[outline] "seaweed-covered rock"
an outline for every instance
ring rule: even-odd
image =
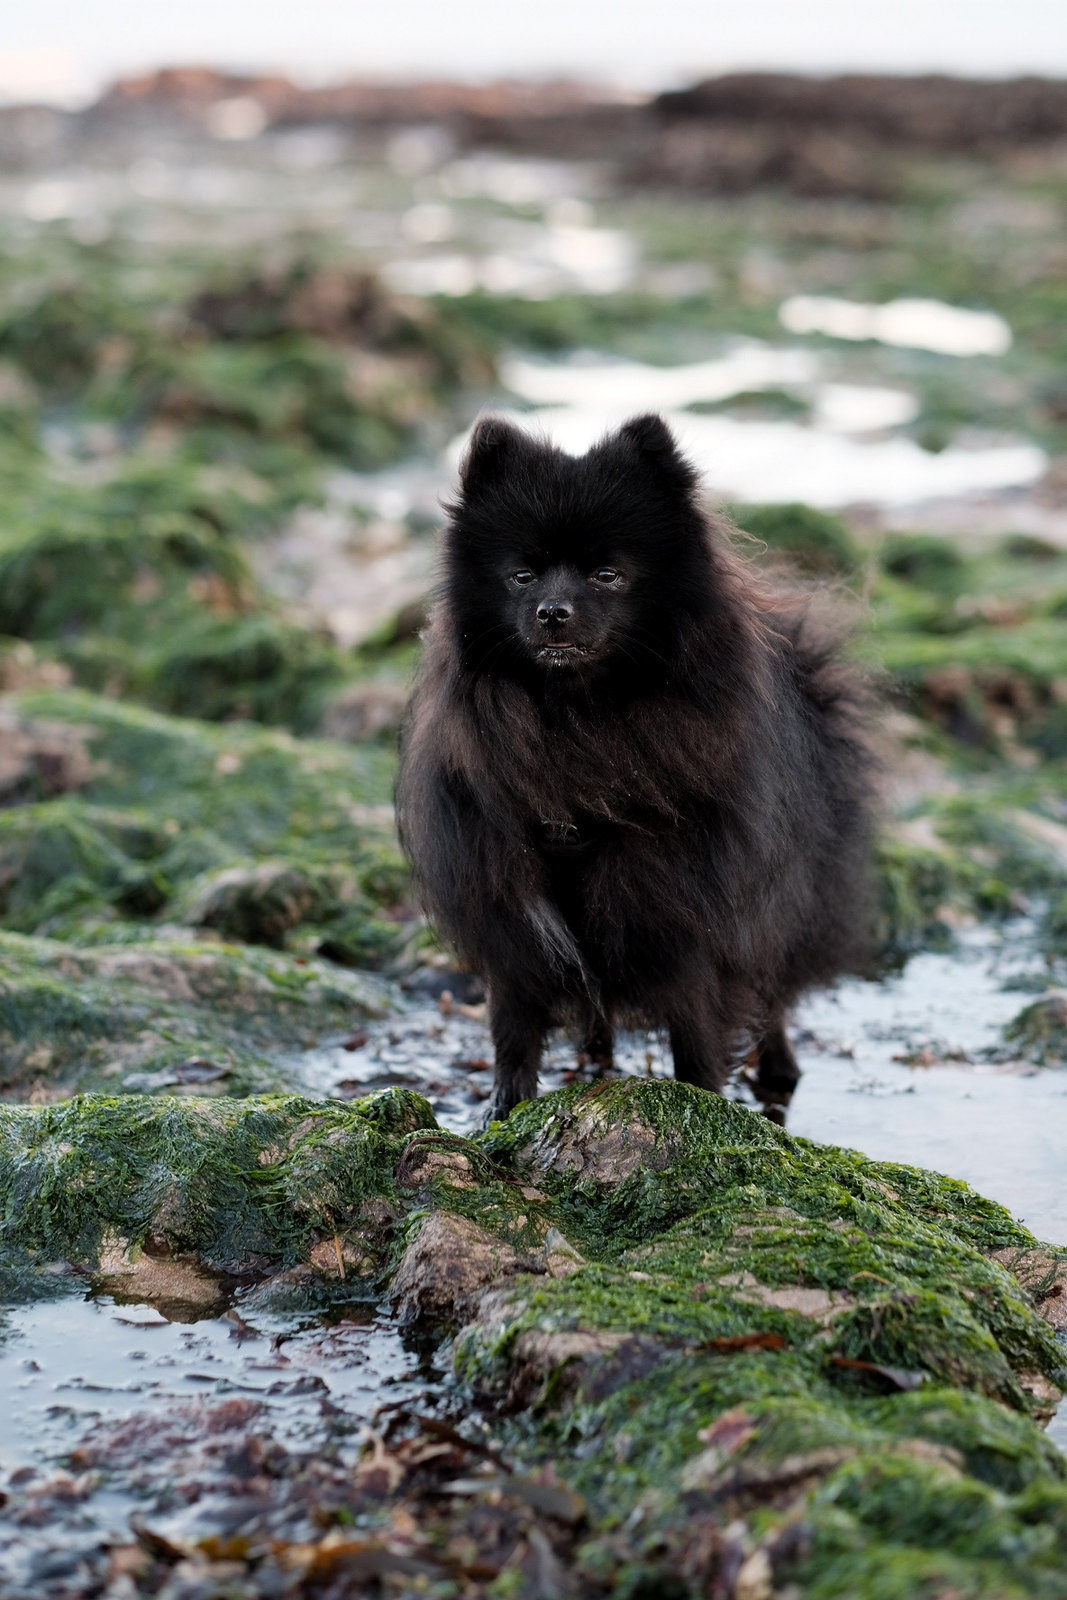
[[[1067,1254],[1039,1244],[1005,1212],[956,1181],[792,1138],[745,1108],[684,1085],[632,1080],[565,1091],[525,1105],[472,1141],[442,1132],[420,1097],[391,1090],[343,1107],[289,1097],[243,1101],[83,1097],[60,1107],[0,1107],[0,1263],[10,1285],[32,1288],[57,1261],[95,1269],[120,1289],[142,1270],[165,1296],[171,1264],[209,1298],[211,1269],[243,1270],[267,1279],[256,1304],[313,1297],[316,1283],[360,1278],[364,1295],[384,1279],[402,1316],[452,1324],[455,1393],[507,1413],[500,1442],[480,1447],[495,1473],[449,1484],[447,1493],[517,1497],[569,1529],[566,1563],[575,1592],[828,1596],[854,1592],[898,1600],[953,1591],[989,1600],[1033,1594],[1067,1596],[1067,1462],[1040,1431],[1067,1375],[1055,1321]],[[402,1444],[391,1455],[379,1438],[361,1472],[375,1473],[384,1506],[409,1478]],[[466,1524],[463,1583],[490,1527],[476,1517]],[[449,1423],[434,1423],[439,1438],[456,1447]]]
[[[156,1252],[186,1253],[212,1267],[280,1266],[307,1259],[317,1237],[362,1227],[365,1204],[383,1201],[395,1192],[394,1173],[406,1133],[434,1122],[428,1106],[418,1095],[392,1089],[349,1108],[325,1105],[293,1096],[244,1101],[82,1097],[47,1109],[0,1105],[0,1250],[32,1251],[43,1262],[64,1259],[112,1270],[117,1239],[128,1254],[150,1240]]]
[[[475,1309],[483,1291],[505,1275],[512,1275],[522,1268],[523,1259],[510,1245],[491,1235],[468,1218],[442,1211],[430,1213],[418,1229],[391,1282],[390,1289],[394,1307],[400,1319],[407,1322],[419,1316],[461,1318]]]
[[[220,1069],[211,1082],[234,1094],[278,1085],[278,1053],[312,1044],[386,1004],[383,987],[349,969],[383,967],[412,930],[414,913],[406,908],[407,873],[393,836],[387,753],[296,739],[261,728],[222,728],[163,716],[79,691],[26,695],[7,705],[13,781],[30,786],[21,803],[0,808],[0,950],[0,1093],[48,1097],[92,1088],[196,1086],[182,1064],[201,1057]],[[78,790],[30,802],[36,783]],[[288,951],[283,957],[239,948],[239,943]]]
[[[819,576],[831,576],[852,571],[858,562],[858,550],[846,524],[838,517],[805,504],[796,503],[740,506],[732,509],[736,524],[757,539],[764,541],[772,552],[787,556],[807,573]]]
[[[350,685],[330,701],[325,710],[322,722],[322,732],[327,737],[353,742],[395,735],[399,729],[408,698],[407,688],[400,684],[376,681]]]
[[[1067,1061],[1067,990],[1056,989],[1049,991],[1023,1008],[1005,1030],[1005,1037],[1029,1058],[1045,1065],[1063,1066]]]
[[[630,1083],[568,1092],[524,1106],[478,1141],[498,1163],[537,1179],[586,1262],[566,1278],[514,1279],[488,1291],[456,1345],[456,1372],[485,1397],[533,1406],[533,1439],[558,1461],[559,1439],[579,1441],[569,1479],[595,1506],[644,1529],[621,1554],[618,1537],[592,1539],[581,1554],[590,1578],[628,1583],[635,1568],[685,1594],[702,1592],[749,1561],[763,1573],[761,1593],[793,1581],[801,1594],[874,1593],[903,1598],[950,1581],[973,1594],[1053,1593],[1064,1554],[1067,1466],[1031,1419],[1047,1417],[1065,1380],[1065,1355],[1039,1311],[1059,1302],[1020,1269],[1023,1286],[1000,1263],[1022,1266],[1033,1251],[1006,1213],[950,1180],[794,1140],[744,1109],[679,1085]],[[1027,1544],[1037,1483],[1047,1536]],[[970,1545],[971,1505],[997,1532]],[[1041,1285],[1064,1271],[1063,1252],[1047,1252]],[[1029,1549],[1022,1568],[1013,1565],[1013,1539]],[[601,1160],[606,1138],[616,1147],[618,1164]]]
[[[389,758],[383,750],[354,750],[249,728],[214,729],[210,725],[160,716],[101,697],[74,692],[27,697],[12,708],[12,726],[30,727],[69,758],[56,780],[79,785],[79,793],[0,810],[0,920],[18,931],[76,936],[85,918],[144,919],[173,899],[172,915],[241,937],[274,944],[300,922],[343,922],[346,946],[359,947],[359,921],[373,922],[377,910],[402,904],[407,876],[393,840]],[[363,941],[369,950],[382,948],[382,930],[374,927]]]
[[[24,717],[11,706],[0,703],[0,805],[9,806],[74,791],[88,783],[91,775],[91,762],[86,746],[86,731],[74,725]]]
[[[881,564],[885,571],[896,577],[916,586],[937,591],[956,588],[963,579],[965,564],[959,549],[948,539],[920,533],[894,535],[886,540],[880,553]]]
[[[52,1099],[90,1088],[144,1087],[146,1074],[157,1088],[177,1082],[202,1091],[206,1081],[233,1094],[281,1087],[278,1052],[312,1046],[327,1032],[348,1029],[356,1019],[382,1014],[389,1004],[387,992],[370,978],[317,960],[174,937],[80,948],[57,941],[0,933],[0,1092],[10,1098]],[[196,1057],[217,1069],[209,1079],[178,1069]]]
[[[193,926],[216,929],[226,936],[251,943],[281,947],[287,932],[306,921],[320,920],[332,897],[325,882],[298,867],[284,862],[266,862],[251,868],[233,867],[211,876],[194,896],[184,915]]]

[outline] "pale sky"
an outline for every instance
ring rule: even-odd
[[[735,69],[942,71],[993,77],[1029,72],[1067,77],[1067,0],[162,0],[6,0],[0,32],[0,98],[85,99],[115,76],[169,64],[197,62],[233,68],[277,70],[315,82],[362,75],[398,78],[437,75],[478,81],[500,76],[566,75],[642,88],[676,85],[706,74]]]

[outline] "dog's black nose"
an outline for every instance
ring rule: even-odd
[[[544,625],[552,623],[565,623],[570,619],[573,613],[573,606],[567,601],[558,599],[540,602],[536,614],[539,622]]]

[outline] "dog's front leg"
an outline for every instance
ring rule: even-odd
[[[614,1067],[614,1031],[611,1021],[600,1010],[593,1010],[585,1020],[579,1041],[578,1056],[578,1066],[590,1066],[597,1076],[610,1074]]]
[[[786,1112],[801,1075],[801,1071],[785,1031],[783,1020],[779,1015],[767,1028],[758,1045],[758,1067],[753,1086],[756,1097],[762,1103],[764,1115],[784,1126]]]
[[[709,996],[691,996],[687,1008],[669,1019],[669,1034],[676,1080],[721,1093],[729,1076],[730,1064],[726,1030]]]
[[[504,1119],[517,1104],[536,1097],[543,1041],[548,1023],[546,1011],[531,997],[517,993],[506,985],[491,985],[489,993],[489,1017],[495,1052],[495,1074],[494,1093],[486,1114],[486,1122]]]

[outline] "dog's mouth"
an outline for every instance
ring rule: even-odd
[[[550,664],[562,664],[578,658],[587,658],[593,653],[588,648],[570,641],[550,641],[536,650],[537,659]]]

